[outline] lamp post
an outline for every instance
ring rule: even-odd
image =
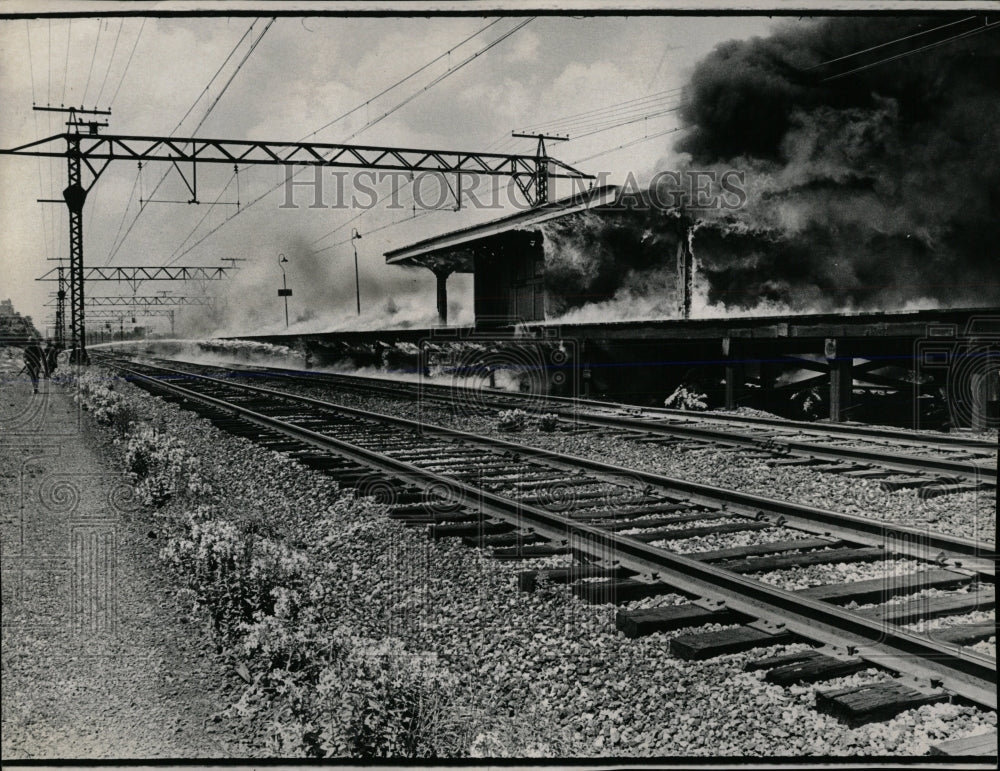
[[[282,272],[283,282],[283,288],[278,291],[279,296],[284,298],[285,309],[286,329],[289,325],[288,308],[288,297],[293,293],[287,287],[286,276],[284,264],[289,262],[282,252],[279,256],[278,263]]]
[[[357,313],[360,317],[360,293],[359,282],[358,259],[356,241],[362,238],[362,237],[355,227],[352,231],[351,239],[354,250],[354,255],[356,278],[356,291]]]

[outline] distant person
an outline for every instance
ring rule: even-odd
[[[34,394],[38,394],[38,386],[39,374],[45,369],[45,356],[40,346],[36,343],[32,342],[25,347],[23,356],[24,356],[25,367],[32,381]]]
[[[56,369],[58,362],[58,357],[62,347],[48,340],[44,353],[45,377],[49,378]]]

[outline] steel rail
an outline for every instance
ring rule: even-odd
[[[630,415],[606,415],[569,409],[554,411],[561,418],[667,436],[683,436],[704,439],[734,447],[740,446],[758,449],[781,450],[819,460],[842,461],[846,459],[870,461],[891,470],[913,473],[937,472],[957,475],[996,484],[997,478],[996,458],[990,466],[990,459],[958,461],[939,457],[926,457],[857,448],[825,448],[807,441],[799,441],[778,437],[765,438],[735,434],[712,428],[652,422]],[[491,389],[471,389],[434,384],[412,384],[413,388],[407,389],[404,382],[323,373],[320,377],[333,383],[336,378],[378,381],[370,384],[357,382],[358,388],[394,393],[431,388],[441,392],[440,396],[428,394],[434,400],[448,400],[457,391],[479,394],[487,393],[505,406],[513,406],[537,398],[548,404],[553,401],[570,404],[574,408],[599,404],[562,397],[534,397]],[[316,375],[284,373],[278,368],[267,367],[256,371],[274,370],[285,378],[316,381]],[[836,433],[804,423],[810,427],[809,431],[822,438]],[[791,427],[775,421],[773,426],[786,430]],[[688,413],[679,412],[690,420],[700,419]],[[918,444],[920,438],[908,438],[909,443]],[[991,444],[983,442],[981,446],[995,450]],[[602,405],[603,410],[615,405]],[[741,422],[739,418],[732,418],[733,422]],[[246,371],[256,370],[248,367]]]
[[[605,410],[615,410],[676,419],[753,424],[813,433],[822,436],[842,435],[846,437],[879,438],[924,446],[933,445],[943,448],[982,449],[996,452],[997,443],[987,440],[939,433],[931,434],[858,425],[822,423],[758,416],[749,416],[710,412],[693,412],[661,407],[639,406],[616,402],[552,395],[538,397],[487,387],[473,389],[465,386],[420,382],[422,388],[483,393],[515,400],[543,399],[546,403],[560,403],[575,407],[582,406]],[[408,382],[389,379],[337,373],[325,373],[270,366],[251,367],[233,363],[228,366],[250,370],[270,371],[312,379],[317,377],[353,379],[360,381],[373,381],[383,384],[402,384]]]
[[[996,707],[996,660],[973,651],[937,642],[906,630],[859,616],[834,605],[801,596],[646,543],[484,491],[479,488],[250,409],[116,364],[116,368],[153,387],[216,407],[320,447],[332,448],[341,454],[425,488],[443,485],[459,498],[456,502],[528,529],[544,537],[574,544],[580,551],[605,557],[612,553],[619,564],[651,580],[659,580],[688,593],[749,616],[766,619],[775,631],[786,631],[827,644],[846,648],[864,659],[932,684],[992,709]],[[250,386],[239,386],[203,376],[194,377],[236,390],[270,391]],[[290,395],[272,391],[271,395],[288,400]]]
[[[906,556],[973,571],[983,575],[995,575],[996,548],[994,543],[966,539],[877,519],[837,512],[675,478],[660,474],[621,467],[587,458],[561,453],[410,419],[335,404],[314,398],[249,384],[236,384],[204,375],[143,363],[147,367],[172,373],[176,379],[198,379],[224,386],[281,398],[382,423],[390,423],[416,431],[435,434],[495,448],[523,457],[538,459],[567,471],[576,472],[585,469],[617,483],[651,485],[685,493],[704,503],[724,503],[730,513],[792,526],[805,532],[852,540],[872,546],[889,546],[895,552]]]

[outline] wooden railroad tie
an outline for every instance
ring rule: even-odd
[[[710,610],[691,604],[681,604],[667,607],[621,611],[616,614],[616,626],[627,638],[636,638],[659,632],[668,632],[689,627],[706,625],[714,623],[723,624],[741,623],[748,618],[728,609]]]
[[[646,582],[633,579],[613,579],[608,581],[598,582],[581,582],[573,585],[573,591],[574,595],[593,604],[618,603],[636,600],[672,592],[672,587],[666,583],[658,582]]]
[[[630,535],[626,537],[647,543],[662,540],[679,540],[709,535],[769,529],[774,526],[770,523],[753,521],[744,521],[725,524],[704,526],[684,529],[662,530],[657,530]]]
[[[474,537],[507,533],[515,529],[513,525],[507,522],[484,520],[470,524],[436,524],[432,527],[431,535],[434,540],[450,537]]]
[[[879,561],[885,558],[886,553],[883,549],[875,547],[865,547],[863,548],[847,548],[823,550],[800,553],[776,555],[721,562],[718,566],[736,573],[749,573],[762,572],[827,563],[855,563]]]
[[[945,589],[954,589],[971,583],[972,577],[957,572],[941,569],[934,569],[919,572],[915,574],[873,579],[845,584],[829,584],[797,590],[796,594],[813,599],[838,603],[856,602],[861,603],[881,603],[894,596],[912,594],[926,588]]]
[[[929,754],[936,755],[986,757],[991,757],[995,759],[998,753],[998,733],[995,728],[981,733],[959,739],[947,741],[931,746]]]
[[[842,657],[828,655],[819,651],[807,651],[802,653],[769,658],[758,661],[753,669],[766,669],[765,681],[776,685],[787,686],[803,683],[814,683],[850,675],[868,669],[871,665],[857,657]]]
[[[771,632],[763,631],[747,625],[710,632],[684,635],[674,638],[670,643],[671,653],[684,660],[703,660],[723,655],[742,652],[756,648],[789,643],[795,639],[794,635],[788,631]]]
[[[980,586],[972,591],[951,596],[917,597],[900,603],[855,611],[860,615],[891,624],[902,624],[954,615],[959,615],[973,612],[995,610],[995,587]]]
[[[571,552],[567,545],[527,545],[514,547],[503,547],[494,549],[491,555],[494,559],[505,560],[515,560],[567,555]]]
[[[539,580],[562,584],[567,584],[585,578],[623,578],[634,574],[625,568],[615,567],[610,568],[586,564],[588,565],[577,565],[566,568],[557,568],[528,571],[523,571],[518,574],[519,590],[532,593],[537,588]]]
[[[899,681],[894,681],[833,690],[816,692],[816,708],[820,712],[855,723],[863,723],[890,719],[901,712],[927,704],[937,703],[948,699],[948,694],[941,689],[919,690]]]

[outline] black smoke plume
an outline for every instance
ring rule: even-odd
[[[700,221],[693,244],[705,304],[734,310],[779,307],[803,311],[1000,305],[1000,77],[1000,29],[944,40],[983,26],[983,17],[935,30],[960,18],[939,16],[929,18],[835,18],[790,22],[769,37],[723,43],[694,68],[680,115],[685,132],[676,146],[689,169],[745,171],[747,200],[739,210],[713,209],[688,212]],[[615,249],[612,241],[602,241],[590,288],[631,301],[626,281],[646,280],[662,296],[673,283],[673,249],[662,250],[659,269],[635,244],[651,242],[661,230],[631,214],[633,235],[629,249]],[[673,238],[674,221],[662,219],[664,238]],[[609,293],[605,278],[611,274],[620,282]],[[879,63],[925,45],[926,50]],[[868,53],[831,61],[862,50]],[[556,301],[577,306],[571,297]],[[577,285],[569,294],[586,294]]]

